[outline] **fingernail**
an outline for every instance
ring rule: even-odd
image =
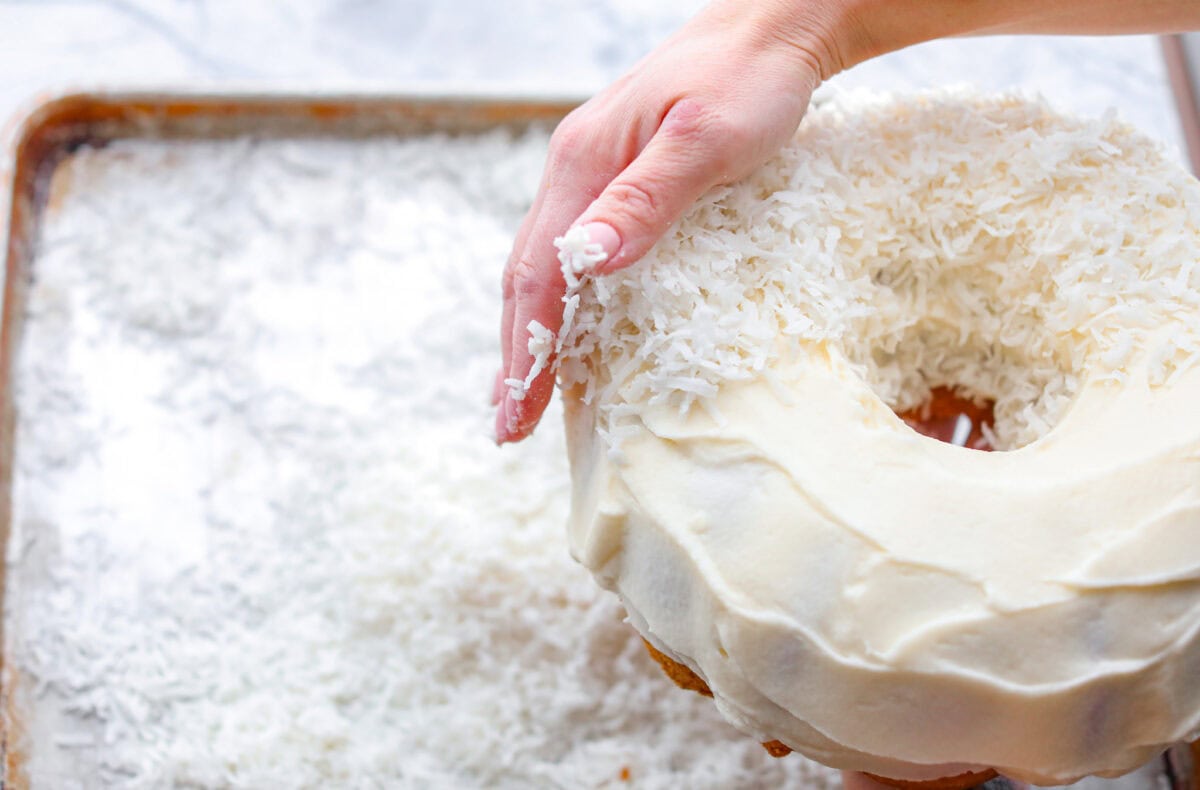
[[[601,222],[589,222],[583,226],[583,230],[588,234],[589,241],[600,246],[607,256],[606,260],[596,265],[595,270],[602,273],[618,254],[621,246],[621,239],[618,233],[611,225]]]

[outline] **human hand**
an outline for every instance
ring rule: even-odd
[[[797,0],[720,1],[712,4],[622,78],[566,117],[553,134],[540,188],[518,233],[503,275],[502,365],[494,383],[493,402],[498,408],[495,425],[497,442],[518,441],[533,431],[554,390],[554,366],[541,371],[521,400],[513,397],[505,379],[525,380],[534,361],[527,349],[533,320],[557,334],[562,322],[565,286],[552,241],[574,225],[583,225],[608,256],[595,272],[609,273],[638,261],[691,204],[711,187],[736,180],[766,160],[793,134],[818,83],[841,67],[829,32],[834,29],[836,1],[812,2],[810,10],[797,10]]]

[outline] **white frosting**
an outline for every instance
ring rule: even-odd
[[[703,676],[728,720],[761,740],[776,739],[827,764],[900,778],[928,778],[993,767],[1012,778],[1058,784],[1089,774],[1122,774],[1200,729],[1200,403],[1200,366],[1174,365],[1162,376],[1161,347],[1186,348],[1199,337],[1194,314],[1166,310],[1121,351],[1088,347],[1068,374],[1078,379],[1054,425],[1019,449],[986,454],[920,436],[896,416],[835,338],[801,338],[751,376],[721,382],[706,408],[680,408],[668,398],[634,397],[628,374],[597,395],[578,384],[567,391],[567,422],[574,491],[570,530],[572,551],[603,585],[620,593],[635,627],[659,649]],[[1144,277],[1177,276],[1160,262],[1133,261]],[[620,440],[607,430],[614,403],[621,409]],[[1067,332],[1053,342],[1085,344]]]
[[[789,370],[790,404],[763,382],[728,386],[718,398],[724,427],[696,409],[683,419],[673,409],[648,409],[615,463],[591,430],[589,408],[572,401],[570,419],[575,498],[569,535],[576,557],[621,595],[644,636],[704,677],[730,720],[762,739],[775,738],[827,764],[899,777],[914,776],[911,764],[995,767],[1014,778],[1051,783],[1132,769],[1200,725],[1200,632],[1200,370],[1169,389],[1088,385],[1059,427],[1038,442],[1008,453],[982,453],[917,435],[835,360],[814,349],[814,358]]]

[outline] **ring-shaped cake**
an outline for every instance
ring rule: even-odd
[[[1200,185],[1149,141],[1111,116],[1090,121],[1056,113],[1039,101],[953,92],[894,98],[848,98],[811,112],[788,148],[744,180],[712,190],[635,267],[595,279],[582,271],[595,252],[577,230],[559,242],[570,290],[559,352],[573,480],[570,544],[575,557],[624,602],[632,624],[658,652],[702,678],[727,720],[762,741],[776,741],[832,766],[914,781],[989,769],[1039,784],[1124,773],[1200,729],[1200,273]],[[996,406],[990,454],[921,436],[895,414],[919,408],[939,386]]]

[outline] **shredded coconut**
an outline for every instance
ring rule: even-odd
[[[900,412],[918,407],[936,386],[949,386],[968,396],[995,399],[994,447],[1017,448],[1044,434],[1061,418],[1084,379],[1122,381],[1135,357],[1146,357],[1149,383],[1159,387],[1200,360],[1200,184],[1162,153],[1159,146],[1110,115],[1093,120],[1063,116],[1040,102],[1011,96],[981,98],[961,91],[929,93],[905,99],[851,96],[811,112],[790,145],[748,178],[709,191],[639,263],[613,274],[581,281],[560,369],[560,384],[584,386],[583,399],[599,403],[600,429],[617,442],[644,403],[709,407],[721,384],[763,376],[775,362],[801,354],[806,341],[825,343],[844,354],[884,402]],[[1173,325],[1181,331],[1160,341],[1157,329]]]
[[[563,533],[569,487],[559,418],[548,418],[530,441],[499,451],[490,440],[487,383],[498,355],[494,334],[499,265],[540,173],[547,136],[538,133],[360,141],[123,142],[77,152],[60,171],[59,195],[41,238],[19,364],[15,513],[7,582],[7,641],[19,682],[15,690],[26,768],[36,787],[617,787],[729,787],[836,786],[836,774],[796,756],[777,761],[724,723],[708,700],[678,691],[651,662],[618,608],[567,555]],[[558,339],[535,333],[536,356]]]
[[[530,321],[526,328],[530,334],[527,350],[533,360],[530,370],[524,379],[505,378],[505,385],[509,388],[512,398],[519,401],[523,400],[536,378],[552,364],[557,368],[557,357],[574,325],[574,317],[579,304],[579,291],[584,277],[594,269],[595,265],[605,260],[607,256],[598,244],[591,243],[587,233],[582,227],[575,227],[554,241],[567,290],[563,298],[564,308],[563,321],[557,335],[536,320]]]

